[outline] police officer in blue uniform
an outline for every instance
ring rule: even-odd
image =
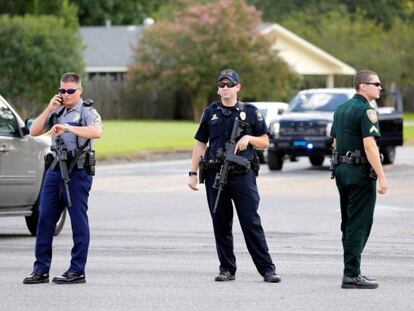
[[[85,272],[90,237],[87,211],[88,207],[88,198],[92,183],[92,176],[94,172],[94,153],[92,147],[92,140],[100,138],[102,134],[101,118],[95,108],[82,100],[81,95],[83,90],[79,74],[68,72],[61,77],[59,93],[54,96],[46,108],[34,122],[31,128],[31,136],[38,136],[50,130],[53,137],[52,142],[52,151],[58,137],[62,139],[68,150],[68,156],[69,178],[69,193],[71,204],[68,204],[68,198],[62,182],[62,175],[56,160],[47,171],[45,176],[40,199],[39,221],[37,229],[35,252],[36,261],[35,261],[32,274],[24,279],[23,283],[30,284],[48,283],[52,256],[52,242],[56,224],[63,210],[66,206],[70,215],[74,245],[71,252],[72,258],[68,270],[61,276],[53,278],[53,282],[57,284],[86,283]]]
[[[235,280],[236,266],[236,259],[234,253],[232,230],[233,214],[233,200],[238,216],[248,250],[258,271],[262,275],[265,282],[277,283],[281,281],[270,256],[260,218],[257,212],[260,198],[256,184],[255,172],[251,169],[241,173],[230,173],[219,199],[216,213],[212,211],[219,191],[213,187],[218,168],[211,167],[206,170],[205,183],[208,203],[213,223],[217,252],[220,263],[219,274],[215,277],[215,281],[228,281]],[[225,69],[218,75],[218,93],[221,97],[221,101],[213,103],[206,108],[203,114],[202,119],[195,137],[196,141],[193,151],[191,167],[189,174],[188,186],[193,190],[197,190],[198,178],[197,173],[201,156],[214,158],[220,151],[225,149],[226,143],[230,138],[234,122],[237,118],[249,124],[238,140],[235,149],[237,154],[252,162],[254,158],[254,147],[265,148],[269,144],[266,124],[263,118],[255,106],[237,101],[237,95],[241,87],[239,76],[235,70]]]
[[[379,151],[375,138],[381,136],[376,112],[368,102],[380,98],[381,83],[377,74],[369,70],[361,70],[354,76],[354,86],[357,93],[349,100],[340,106],[335,113],[331,133],[334,138],[334,145],[335,151],[332,157],[333,171],[340,197],[342,239],[344,255],[344,268],[341,288],[374,289],[378,287],[378,281],[361,274],[361,255],[369,236],[372,225],[375,206],[377,177],[379,186],[378,191],[381,195],[386,193],[388,187],[387,182],[381,163]]]

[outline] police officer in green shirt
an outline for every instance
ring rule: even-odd
[[[335,112],[331,135],[334,139],[334,152],[332,160],[334,164],[334,174],[340,198],[341,215],[342,219],[341,226],[344,255],[344,270],[341,288],[366,288],[373,289],[378,287],[377,280],[362,275],[360,270],[361,254],[368,239],[372,226],[376,197],[377,179],[379,184],[378,193],[384,194],[388,188],[375,138],[381,136],[376,111],[370,106],[369,101],[379,98],[382,87],[377,73],[369,70],[361,70],[354,76],[354,86],[357,93],[349,100],[340,106]]]

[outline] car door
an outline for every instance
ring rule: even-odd
[[[36,178],[39,172],[37,154],[34,149],[35,148],[33,140],[29,135],[22,135],[20,128],[22,123],[10,108],[7,103],[0,97],[0,199],[0,207],[6,207],[25,206],[33,204],[33,200],[36,189]]]

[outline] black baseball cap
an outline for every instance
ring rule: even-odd
[[[240,79],[238,74],[235,70],[231,69],[225,69],[221,71],[218,77],[218,81],[220,81],[225,78],[229,79],[231,82],[236,83],[240,83]]]

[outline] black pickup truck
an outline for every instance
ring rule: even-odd
[[[338,106],[346,101],[355,94],[355,90],[351,88],[329,88],[325,89],[312,89],[300,91],[291,101],[288,109],[279,120],[270,124],[270,142],[268,150],[268,165],[270,170],[281,170],[285,159],[295,161],[297,157],[305,156],[309,158],[310,162],[313,166],[321,166],[326,156],[331,155],[332,150],[331,145],[333,140],[330,136],[334,113]],[[403,145],[403,107],[400,92],[388,92],[382,94],[380,99],[370,102],[371,106],[377,110],[380,127],[381,135],[377,142],[381,152],[384,156],[384,164],[392,164],[395,159],[395,147]]]

